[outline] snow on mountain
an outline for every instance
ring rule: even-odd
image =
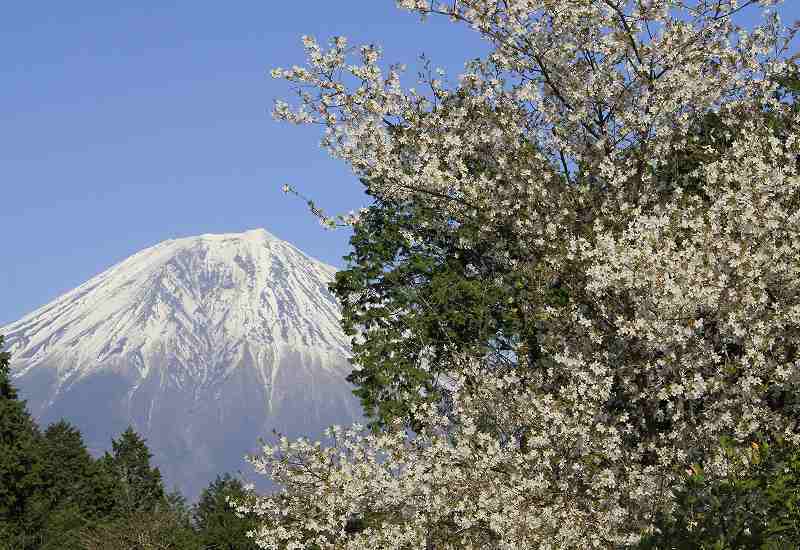
[[[191,499],[218,473],[240,471],[251,479],[251,468],[241,457],[257,450],[257,438],[268,437],[273,428],[289,436],[317,436],[331,423],[348,425],[362,418],[360,408],[345,377],[350,372],[348,340],[339,327],[340,311],[327,287],[336,269],[309,257],[291,245],[260,229],[238,234],[205,235],[165,241],[136,254],[12,324],[0,328],[12,357],[13,378],[41,426],[63,417],[77,425],[95,454],[110,447],[110,441],[130,424],[146,438],[170,488],[175,484]]]

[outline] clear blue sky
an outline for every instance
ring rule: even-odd
[[[319,128],[298,128],[273,121],[269,115],[273,99],[291,97],[285,83],[268,77],[270,68],[304,63],[300,35],[309,34],[324,42],[333,35],[347,35],[352,43],[377,42],[384,47],[386,61],[407,63],[409,86],[422,51],[456,77],[466,59],[483,54],[487,49],[470,30],[437,17],[422,25],[416,17],[396,9],[393,0],[361,0],[294,2],[244,0],[226,3],[175,1],[104,2],[89,0],[74,2],[15,2],[4,6],[0,27],[0,228],[3,256],[0,271],[0,325],[13,321],[137,251],[166,239],[205,233],[237,232],[261,226],[315,257],[339,267],[348,248],[346,231],[325,232],[298,199],[280,193],[280,184],[290,182],[332,214],[367,204],[359,184],[344,165],[329,158],[318,146]],[[785,24],[800,17],[797,0],[789,0],[780,10]]]

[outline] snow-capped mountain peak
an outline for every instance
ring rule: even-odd
[[[196,237],[169,240],[139,252],[2,330],[16,362],[24,362],[19,374],[45,360],[60,358],[60,378],[86,375],[113,357],[152,352],[161,347],[174,348],[178,362],[169,366],[201,381],[225,374],[223,370],[197,358],[215,357],[217,365],[228,364],[232,355],[242,351],[245,342],[255,340],[266,345],[323,348],[342,354],[346,353],[346,344],[338,324],[339,314],[337,304],[326,288],[336,269],[311,258],[261,228],[237,234],[207,234]]]

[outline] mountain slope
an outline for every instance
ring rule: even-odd
[[[79,426],[93,452],[108,448],[110,439],[130,424],[145,437],[167,480],[193,499],[216,472],[240,470],[247,475],[251,469],[240,457],[256,450],[257,437],[268,436],[272,427],[290,436],[319,434],[329,423],[348,424],[361,418],[358,403],[344,378],[350,370],[347,339],[339,327],[339,308],[327,288],[336,270],[308,256],[262,229],[238,234],[208,235],[167,241],[141,251],[11,325],[0,328],[11,352],[14,379],[34,416],[44,425],[63,416]]]

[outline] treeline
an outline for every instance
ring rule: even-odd
[[[42,430],[31,417],[10,379],[10,354],[0,351],[0,550],[180,550],[184,549],[233,550],[256,549],[255,545],[245,534],[255,526],[253,518],[239,518],[227,502],[227,497],[244,498],[245,490],[240,481],[227,474],[217,477],[203,492],[197,504],[190,506],[180,492],[166,492],[159,468],[150,465],[152,456],[143,438],[130,427],[112,442],[112,451],[95,460],[88,451],[79,430],[63,419]],[[0,334],[0,350],[3,350],[3,338]]]

